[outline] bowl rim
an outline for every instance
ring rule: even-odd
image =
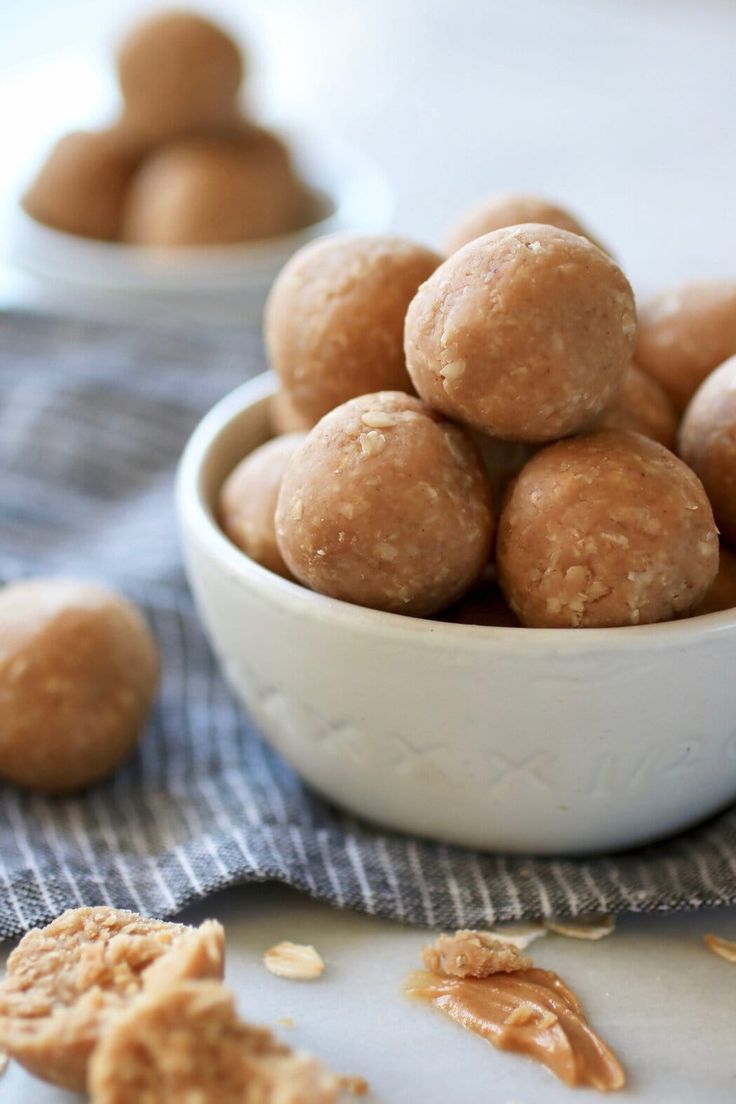
[[[205,463],[222,436],[249,409],[270,398],[277,390],[276,374],[268,370],[243,383],[219,400],[201,419],[184,448],[176,473],[176,504],[182,536],[186,527],[195,534],[209,555],[226,574],[255,590],[271,603],[345,627],[352,627],[377,635],[421,639],[423,644],[442,646],[501,646],[502,650],[527,652],[536,649],[560,653],[611,649],[620,651],[622,644],[648,650],[656,646],[681,646],[701,637],[736,629],[736,608],[665,622],[584,630],[476,625],[412,617],[363,607],[320,594],[267,570],[239,550],[222,531],[204,493],[202,474]]]

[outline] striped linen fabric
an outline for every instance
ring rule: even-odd
[[[222,682],[195,617],[180,565],[172,503],[173,470],[185,441],[203,412],[224,393],[264,366],[257,336],[207,337],[83,324],[19,314],[0,314],[0,578],[5,582],[35,574],[77,574],[116,585],[145,609],[164,655],[162,692],[138,754],[108,782],[74,798],[48,799],[0,786],[0,937],[13,937],[76,905],[104,903],[168,917],[190,901],[237,882],[277,879],[333,904],[418,924],[464,927],[545,915],[575,915],[589,911],[670,910],[736,902],[736,810],[667,843],[622,855],[584,860],[556,860],[481,854],[393,834],[357,823],[317,799],[263,743]]]

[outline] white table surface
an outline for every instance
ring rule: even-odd
[[[694,276],[734,274],[736,147],[733,112],[736,101],[736,5],[727,0],[377,0],[221,0],[208,6],[250,37],[254,56],[254,100],[275,115],[331,129],[370,152],[388,170],[398,197],[396,228],[434,242],[453,213],[470,200],[498,189],[533,189],[567,201],[614,248],[637,289],[646,291]],[[396,1104],[545,1104],[593,1097],[558,1086],[546,1071],[526,1060],[496,1052],[426,1007],[414,1006],[401,995],[402,978],[416,963],[424,933],[328,908],[273,885],[227,891],[188,915],[193,920],[210,914],[224,921],[228,937],[228,977],[247,1016],[268,1023],[292,1015],[296,1026],[284,1036],[321,1054],[338,1069],[368,1076],[375,1100]],[[736,970],[704,950],[702,936],[708,929],[736,937],[736,910],[678,916],[625,918],[611,938],[595,944],[550,937],[534,946],[537,962],[558,970],[582,998],[594,1024],[618,1051],[631,1080],[623,1099],[650,1104],[725,1104],[736,1099]],[[0,7],[0,202],[9,198],[47,138],[62,128],[99,121],[102,102],[91,97],[103,52],[130,14],[147,6],[128,0],[12,0]],[[299,984],[270,977],[259,962],[264,948],[282,938],[316,943],[329,964],[323,980]],[[12,1065],[0,1082],[0,1104],[47,1104],[76,1099],[32,1081]],[[6,268],[0,270],[0,302],[44,304],[37,288]],[[49,96],[47,73],[65,74]],[[2,84],[14,86],[11,106]]]
[[[195,922],[212,915],[225,925],[228,941],[227,980],[236,991],[243,1015],[270,1025],[292,1044],[318,1053],[338,1071],[365,1075],[373,1089],[367,1100],[391,1104],[564,1104],[601,1098],[594,1092],[567,1089],[533,1061],[499,1052],[428,1007],[409,1000],[400,990],[408,971],[420,965],[418,954],[427,939],[427,933],[355,914],[342,913],[273,885],[233,889],[188,912],[186,918]],[[631,1086],[620,1099],[667,1104],[731,1104],[736,1097],[736,1058],[732,1041],[736,1008],[736,968],[704,949],[701,933],[710,930],[736,935],[736,910],[721,910],[692,917],[677,916],[622,919],[613,935],[595,943],[549,936],[533,944],[531,951],[538,964],[558,971],[579,995],[592,1022],[625,1063]],[[265,949],[282,939],[315,944],[327,963],[322,979],[311,982],[286,981],[268,974],[260,960]],[[39,1084],[12,1065],[0,1083],[1,1104],[55,1104],[80,1099]],[[294,1029],[284,1029],[276,1021],[292,1016]]]

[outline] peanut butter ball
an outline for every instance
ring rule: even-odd
[[[432,273],[442,259],[429,249],[399,237],[341,233],[307,244],[290,259],[273,285],[265,311],[265,338],[269,359],[297,410],[313,422],[340,404],[356,396],[383,390],[411,390],[402,347],[405,312],[419,285]]]
[[[294,433],[272,439],[256,449],[242,460],[224,482],[220,496],[220,515],[224,529],[231,540],[253,560],[270,570],[285,577],[290,576],[277,545],[275,527],[275,509],[282,478],[288,461],[295,450],[305,437],[305,433]]]
[[[196,138],[168,144],[147,159],[136,176],[128,194],[123,225],[123,239],[134,244],[158,247],[189,246],[226,244],[265,238],[291,231],[305,222],[309,200],[304,188],[296,178],[285,150],[258,142],[220,138]]]
[[[678,423],[678,416],[672,403],[665,391],[657,381],[632,363],[626,373],[617,396],[596,422],[595,429],[621,429],[639,433],[656,441],[671,449],[675,448]]]
[[[428,615],[454,602],[479,577],[489,557],[494,525],[489,483],[475,447],[463,429],[447,421],[415,397],[397,392],[383,392],[354,398],[324,417],[292,455],[283,477],[276,513],[277,540],[285,562],[296,578],[321,593],[361,605],[405,614]]]
[[[562,207],[541,197],[510,193],[502,193],[488,198],[474,205],[459,216],[447,231],[444,240],[445,252],[452,254],[469,242],[497,229],[529,223],[550,225],[585,237],[597,244],[588,232],[574,216]]]
[[[550,226],[529,224],[495,231],[466,245],[444,262],[416,293],[406,316],[405,345],[407,368],[417,391],[431,406],[490,435],[514,441],[545,442],[580,430],[608,406],[618,391],[631,360],[636,327],[633,293],[624,275],[606,254],[584,238]]]
[[[207,19],[188,11],[169,10],[156,13],[133,28],[120,45],[117,57],[119,81],[124,101],[123,121],[126,128],[138,138],[157,142],[229,124],[236,115],[236,99],[243,77],[243,61],[238,46],[225,32]]]
[[[636,358],[641,367],[658,381],[669,395],[679,412],[683,411],[697,388],[713,370],[736,352],[736,281],[723,279],[690,283],[664,293],[643,306],[640,311]]]
[[[139,610],[114,592],[94,584],[71,579],[42,578],[6,585],[0,592],[0,778],[31,789],[52,793],[73,792],[109,775],[135,747],[157,688],[159,665],[157,647]]]
[[[524,625],[539,627],[598,627],[630,625],[661,621],[689,614],[704,597],[718,570],[718,538],[710,505],[699,478],[665,447],[640,435],[619,431],[601,431],[560,442],[540,451],[522,471],[512,489],[500,520],[497,547],[497,565],[501,589]]]
[[[80,131],[67,134],[56,143],[22,200],[23,207],[32,218],[55,229],[84,237],[103,240],[116,240],[120,235],[126,193],[139,162],[139,153],[123,138],[118,130],[91,132]]]
[[[680,455],[702,480],[712,505],[717,524],[725,540],[736,546],[736,355],[709,375],[694,396],[685,413],[680,432]]]

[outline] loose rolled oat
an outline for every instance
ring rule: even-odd
[[[324,970],[324,962],[314,946],[297,944],[286,940],[266,950],[263,961],[267,969],[277,976],[295,980],[312,980],[320,977]]]
[[[550,932],[571,938],[596,941],[612,934],[615,929],[615,918],[609,914],[600,915],[582,916],[572,920],[558,920],[553,918],[544,921],[545,928]]]

